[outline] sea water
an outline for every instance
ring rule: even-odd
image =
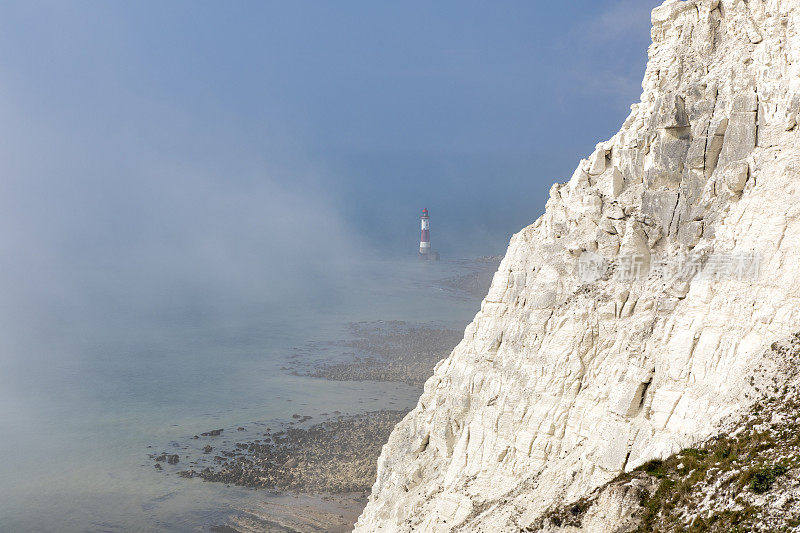
[[[96,291],[77,304],[68,301],[46,329],[33,334],[49,342],[4,344],[0,370],[0,531],[207,531],[210,525],[222,523],[227,514],[270,497],[266,492],[178,477],[173,473],[156,471],[148,454],[170,450],[170,446],[210,429],[235,427],[257,421],[286,421],[295,413],[314,416],[333,411],[348,413],[413,407],[421,391],[407,385],[366,382],[337,382],[292,375],[287,368],[293,347],[346,338],[348,323],[356,321],[399,320],[463,328],[478,309],[478,299],[443,287],[438,281],[471,270],[470,262],[448,261],[433,262],[372,260],[352,265],[347,274],[323,280],[306,280],[315,287],[311,297],[301,287],[281,286],[281,299],[264,297],[270,291],[236,292],[230,296],[200,289],[143,291],[135,287]]]

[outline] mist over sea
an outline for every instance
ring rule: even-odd
[[[469,270],[469,264],[455,261],[419,262],[413,255],[407,260],[372,259],[350,263],[345,271],[329,277],[288,276],[280,291],[241,290],[228,293],[184,283],[169,287],[120,286],[91,283],[78,300],[62,301],[37,317],[36,344],[21,335],[5,337],[18,340],[12,355],[3,359],[0,411],[4,436],[0,443],[4,466],[0,494],[0,530],[117,531],[174,531],[199,530],[220,522],[228,512],[270,497],[264,492],[180,478],[173,473],[155,471],[147,454],[211,429],[233,427],[257,421],[285,421],[295,413],[316,416],[322,412],[356,413],[387,408],[404,409],[413,406],[420,391],[403,384],[329,381],[292,375],[285,368],[293,348],[310,342],[345,339],[349,321],[400,320],[463,327],[478,309],[477,298],[442,288],[438,281]],[[102,269],[83,274],[102,279]]]
[[[4,436],[0,441],[0,531],[185,531],[223,522],[224,514],[264,499],[264,493],[157,472],[148,453],[166,451],[201,432],[262,421],[285,421],[297,413],[316,417],[321,412],[357,413],[371,410],[411,408],[420,391],[402,384],[336,382],[295,376],[285,367],[294,347],[346,338],[350,321],[401,320],[463,328],[478,309],[478,297],[446,290],[436,281],[463,273],[466,264],[454,258],[498,253],[505,245],[508,230],[498,224],[491,232],[431,204],[433,244],[445,260],[428,263],[417,260],[421,204],[373,190],[352,191],[293,151],[272,147],[269,154],[224,146],[205,151],[206,142],[176,122],[167,122],[175,136],[162,151],[157,124],[146,124],[144,137],[103,137],[93,128],[67,128],[61,115],[46,117],[34,110],[24,122],[18,114],[30,101],[16,109],[0,107],[9,120],[26,123],[0,149],[0,160],[11,170],[0,182],[0,422]],[[60,130],[61,135],[43,151],[38,147]]]

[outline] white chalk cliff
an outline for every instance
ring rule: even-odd
[[[666,456],[713,434],[725,417],[747,408],[746,376],[763,361],[768,344],[800,329],[800,111],[800,0],[669,0],[652,12],[652,39],[641,99],[616,135],[581,162],[569,182],[553,185],[544,215],[514,236],[478,314],[451,355],[437,366],[414,410],[396,427],[382,453],[370,501],[356,525],[356,531],[520,531],[551,507],[574,500],[649,459]],[[578,269],[599,256],[606,261],[595,282]],[[725,270],[732,264],[747,257],[758,259],[761,272]],[[687,267],[674,277],[663,269],[678,264]],[[641,269],[641,276],[628,271],[630,257]]]

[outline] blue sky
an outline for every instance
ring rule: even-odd
[[[10,280],[16,275],[32,283],[90,265],[182,278],[195,275],[212,283],[216,274],[269,260],[288,271],[293,261],[316,262],[367,252],[392,257],[415,253],[421,207],[431,209],[434,246],[452,257],[503,252],[511,234],[541,215],[551,182],[567,180],[579,159],[616,131],[639,94],[649,40],[649,11],[657,2],[638,0],[571,1],[567,2],[509,1],[376,2],[268,1],[73,2],[21,1],[0,4],[0,226],[0,263]]]

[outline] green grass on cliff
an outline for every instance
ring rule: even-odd
[[[781,371],[761,374],[769,385],[759,389],[754,376],[751,380],[754,390],[762,396],[735,430],[711,439],[696,448],[688,448],[663,460],[651,460],[631,472],[620,475],[606,486],[632,484],[635,480],[641,488],[640,508],[631,513],[630,527],[623,531],[648,532],[722,532],[727,533],[775,531],[800,531],[800,365],[800,333],[785,342],[771,348],[781,362]],[[528,530],[534,531],[572,526],[579,527],[603,488],[579,501],[551,511]]]

